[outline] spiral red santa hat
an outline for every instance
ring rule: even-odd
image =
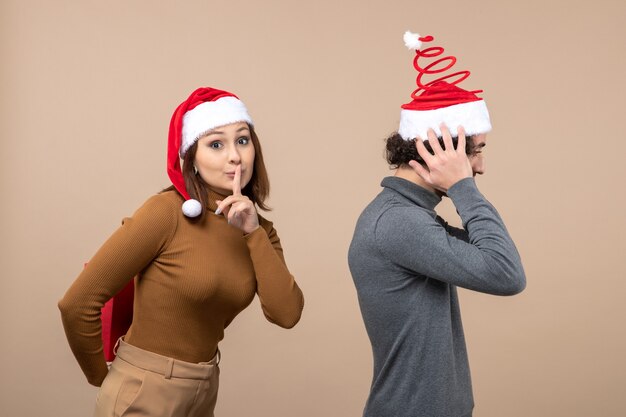
[[[438,75],[444,73],[452,68],[456,62],[456,57],[450,56],[437,58],[444,53],[444,48],[437,46],[423,48],[423,44],[435,40],[432,36],[422,36],[407,31],[404,35],[405,46],[417,52],[412,64],[418,73],[416,80],[417,88],[411,95],[412,101],[401,106],[400,124],[398,132],[404,140],[411,140],[417,138],[427,140],[427,132],[430,127],[441,137],[440,124],[445,124],[453,133],[461,125],[468,136],[489,132],[491,128],[489,114],[484,100],[476,95],[483,90],[466,91],[457,85],[469,77],[470,71],[459,71],[446,74],[427,82],[423,81],[424,76]],[[426,65],[422,64],[423,59],[436,59]]]

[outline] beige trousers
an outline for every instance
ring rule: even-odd
[[[197,364],[176,360],[137,348],[120,339],[116,357],[99,391],[96,403],[95,417],[134,417],[138,416],[161,417],[213,417],[216,403],[219,381],[219,352],[211,361]]]

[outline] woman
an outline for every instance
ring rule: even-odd
[[[260,146],[250,117],[243,103],[234,94],[211,88],[199,88],[177,108],[171,120],[168,147],[168,173],[173,186],[150,198],[104,243],[58,304],[70,346],[90,384],[101,387],[97,399],[96,416],[212,416],[217,396],[219,369],[218,343],[223,337],[224,329],[258,294],[263,311],[268,320],[282,327],[292,328],[299,320],[303,305],[302,293],[285,265],[279,238],[271,223],[258,215],[255,207],[267,209],[264,201],[270,189]],[[119,342],[116,358],[109,371],[102,351],[100,313],[102,305],[136,276],[133,322],[125,336]],[[182,171],[179,157],[183,159]]]

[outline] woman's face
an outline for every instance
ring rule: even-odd
[[[255,156],[255,151],[248,124],[244,121],[215,128],[198,140],[198,144],[194,162],[200,176],[213,190],[227,195],[232,194],[233,181],[237,164],[241,166],[241,185],[242,189],[248,184],[252,176]]]

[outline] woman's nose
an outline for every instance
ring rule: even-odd
[[[229,161],[232,163],[236,164],[240,163],[241,159],[241,157],[236,147],[234,147],[230,150],[229,157]]]

